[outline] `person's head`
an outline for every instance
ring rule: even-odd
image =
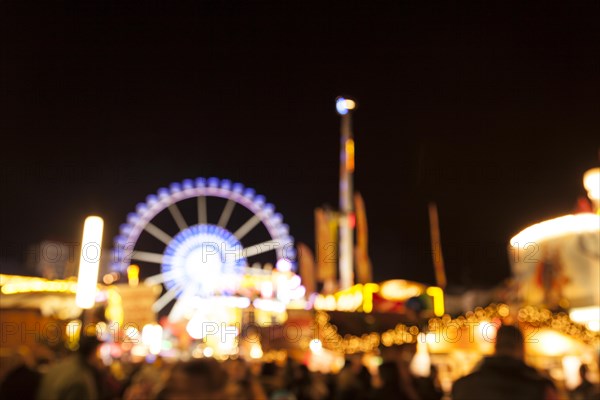
[[[579,373],[582,380],[582,381],[586,381],[587,379],[588,367],[586,364],[582,364],[579,369]]]
[[[513,325],[502,325],[498,330],[496,334],[495,354],[501,356],[508,356],[522,360],[524,357],[524,338],[523,334],[519,328]]]
[[[94,331],[93,333],[87,332],[82,332],[79,341],[79,346],[77,349],[77,353],[85,360],[93,364],[92,360],[96,359],[95,358],[98,347],[101,343],[98,339]]]
[[[388,385],[394,382],[397,382],[399,378],[399,372],[397,363],[388,361],[381,364],[378,368],[378,374],[380,379],[384,385]]]
[[[223,390],[227,382],[227,374],[216,360],[212,359],[202,359],[178,364],[174,366],[164,388],[159,397],[161,399],[167,400],[182,399],[219,399],[224,395]]]

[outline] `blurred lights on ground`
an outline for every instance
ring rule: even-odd
[[[202,317],[196,314],[189,321],[186,326],[186,330],[190,337],[194,339],[202,339],[204,335],[204,329]]]
[[[120,278],[120,274],[117,272],[110,272],[112,273],[108,273],[103,276],[103,280],[104,284],[109,285],[113,284],[115,282]]]
[[[99,265],[101,253],[101,248],[103,228],[104,223],[101,217],[95,216],[90,216],[85,219],[82,242],[82,246],[77,283],[76,302],[77,306],[84,309],[89,309],[93,307],[95,303],[97,286]]]
[[[330,317],[326,312],[317,310],[315,321],[321,335],[328,338],[328,349],[348,354],[375,351],[381,344],[386,347],[416,342],[419,334],[426,333],[425,339],[432,354],[447,353],[456,346],[456,341],[461,340],[463,344],[473,338],[480,354],[492,354],[493,346],[497,327],[501,324],[504,318],[511,319],[509,307],[504,304],[493,304],[485,308],[479,307],[455,318],[446,315],[430,319],[424,332],[416,326],[399,324],[394,328],[381,333],[377,332],[366,333],[360,336],[349,335],[341,336],[336,326],[330,322]],[[598,346],[599,335],[572,321],[563,313],[553,313],[547,309],[541,309],[531,306],[526,306],[518,310],[518,320],[525,328],[525,336],[535,342],[527,348],[534,354],[547,355],[546,345],[555,346],[548,351],[557,352],[559,356],[568,348],[568,354],[579,354],[586,345]],[[543,332],[542,337],[538,336],[538,332]]]
[[[156,355],[160,353],[162,345],[162,336],[163,330],[161,325],[157,324],[148,324],[143,327],[142,332],[142,341],[148,348],[150,353]]]
[[[212,357],[214,355],[214,351],[212,347],[205,347],[203,350],[203,355],[206,357]]]
[[[322,342],[318,339],[314,339],[310,341],[309,346],[310,349],[313,353],[318,354],[322,353],[323,349]]]
[[[565,385],[568,390],[572,390],[576,388],[581,382],[581,377],[579,371],[581,364],[582,364],[580,358],[575,356],[565,356],[562,360],[562,366],[564,371],[564,375]]]
[[[276,263],[276,269],[281,272],[288,272],[292,270],[292,264],[288,259],[284,258],[280,258]]]
[[[144,358],[148,355],[148,351],[146,347],[146,346],[140,344],[136,344],[132,347],[131,352],[131,353],[133,356],[140,357],[144,357]]]
[[[526,339],[526,345],[529,351],[536,355],[541,355],[553,357],[563,356],[574,350],[574,340],[567,336],[556,331],[546,328],[544,328],[530,335]]]
[[[571,320],[578,323],[585,324],[589,330],[596,332],[600,332],[600,307],[594,306],[586,307],[576,308],[570,309],[569,316]]]
[[[125,329],[125,336],[126,336],[124,340],[130,343],[138,343],[140,340],[140,333],[137,328],[133,327],[134,326],[130,326]]]
[[[429,377],[431,369],[431,362],[430,357],[427,346],[426,337],[425,333],[420,333],[417,338],[417,348],[416,353],[412,359],[411,363],[409,368],[413,375],[419,377]]]
[[[260,344],[258,343],[253,343],[250,349],[250,353],[249,354],[252,359],[259,359],[263,357],[263,351]]]

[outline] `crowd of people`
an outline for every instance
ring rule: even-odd
[[[195,359],[170,364],[159,358],[152,363],[129,364],[126,372],[114,376],[115,366],[108,368],[101,363],[96,356],[97,341],[92,338],[82,337],[78,351],[51,363],[43,374],[27,363],[12,371],[0,385],[0,399],[71,400],[110,400],[114,399],[135,400],[215,399],[254,400],[365,400],[388,399],[415,400],[439,400],[446,397],[455,400],[485,399],[536,400],[552,400],[561,398],[559,392],[551,380],[525,364],[523,336],[517,328],[503,325],[497,334],[495,355],[484,359],[474,372],[455,382],[451,393],[445,396],[437,379],[436,369],[432,366],[430,376],[426,378],[412,376],[409,366],[415,349],[409,346],[400,347],[393,357],[386,357],[373,374],[362,364],[359,356],[349,357],[344,366],[337,374],[327,374],[311,371],[304,365],[290,359],[283,365],[272,363],[247,362],[239,358],[219,362],[212,358]],[[571,400],[599,399],[600,390],[586,378],[587,368],[581,366],[582,384],[570,393]]]

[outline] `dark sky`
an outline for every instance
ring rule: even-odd
[[[442,237],[450,284],[471,286],[494,284],[508,276],[507,240],[529,223],[571,212],[578,196],[583,195],[582,172],[598,164],[600,96],[599,3],[594,1],[566,2],[447,2],[441,4],[419,1],[387,2],[298,2],[198,1],[173,5],[169,2],[88,0],[53,2],[3,1],[0,6],[2,174],[1,239],[2,259],[21,259],[26,245],[45,239],[77,241],[85,215],[97,213],[105,217],[107,246],[135,204],[160,187],[189,177],[218,175],[254,187],[282,212],[296,240],[313,245],[313,208],[326,203],[337,205],[339,122],[333,102],[338,94],[353,96],[360,104],[355,114],[356,188],[364,195],[370,227],[371,253],[376,280],[398,277],[433,283],[428,236],[427,202],[438,202]]]

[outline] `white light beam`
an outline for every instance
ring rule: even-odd
[[[185,220],[176,204],[171,204],[168,208],[180,231],[185,229],[189,227],[188,226]]]
[[[146,226],[145,225],[144,230],[153,236],[167,245],[171,242],[172,238],[172,237],[153,224],[149,222],[148,222]]]
[[[225,228],[232,214],[234,208],[236,204],[233,200],[229,199],[226,204],[223,210],[218,222],[218,226]]]

